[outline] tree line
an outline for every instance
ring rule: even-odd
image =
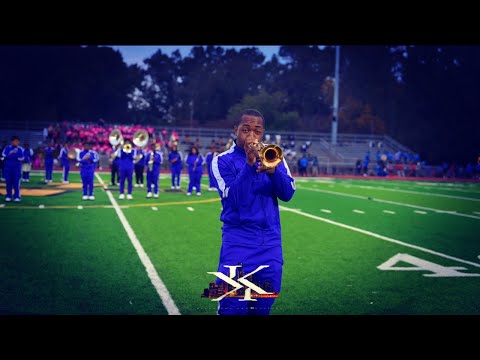
[[[234,118],[245,107],[258,108],[265,114],[268,129],[330,132],[331,124],[334,80],[335,46],[281,46],[278,53],[268,60],[258,48],[227,49],[217,46],[194,46],[186,57],[177,50],[170,55],[159,50],[144,61],[143,66],[126,64],[119,52],[109,47],[97,46],[0,46],[0,119],[11,121],[95,121],[101,118],[108,122],[201,127],[230,127]],[[415,46],[341,45],[340,80],[339,133],[389,134],[431,161],[473,161],[480,153],[478,138],[480,122],[476,121],[480,74],[480,46]]]

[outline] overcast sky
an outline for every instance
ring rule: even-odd
[[[162,49],[162,52],[166,53],[169,55],[178,48],[183,56],[187,56],[193,46],[171,46],[173,45],[165,46],[118,46],[112,45],[111,47],[120,51],[123,57],[125,62],[129,65],[134,63],[141,64],[144,59],[149,57],[157,51],[157,49]],[[264,54],[267,60],[270,60],[273,54],[278,52],[279,46],[260,46],[256,45],[242,46],[229,46],[223,46],[226,48],[234,48],[239,49],[245,47],[257,46]]]

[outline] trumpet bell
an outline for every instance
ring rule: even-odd
[[[260,151],[259,150],[260,159],[262,163],[265,168],[273,168],[278,166],[283,160],[283,151],[278,145],[274,144],[267,145],[263,144],[263,145]]]
[[[143,130],[138,130],[134,133],[133,138],[133,142],[135,145],[135,146],[143,148],[144,147],[148,144],[149,138],[147,131]]]
[[[109,141],[112,146],[116,146],[122,143],[123,141],[123,137],[121,133],[118,129],[113,129],[109,135]]]
[[[132,145],[130,143],[126,143],[128,144],[123,145],[123,151],[126,153],[131,153],[132,151]]]

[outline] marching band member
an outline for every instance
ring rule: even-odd
[[[68,157],[68,153],[69,149],[68,148],[69,144],[65,143],[59,154],[58,158],[63,168],[63,172],[62,183],[67,184],[69,183],[68,178],[69,173],[70,169],[70,160]]]
[[[1,157],[3,158],[4,162],[4,176],[6,183],[6,193],[5,202],[10,202],[12,199],[12,187],[14,191],[14,201],[19,203],[21,198],[20,191],[20,186],[21,172],[22,162],[24,159],[24,152],[23,148],[19,146],[20,140],[18,136],[12,136],[11,141],[11,145],[7,146],[3,149]]]
[[[153,189],[154,197],[158,198],[159,194],[159,190],[158,185],[159,182],[160,168],[163,161],[163,156],[161,152],[159,147],[153,142],[150,146],[151,150],[146,155],[145,161],[147,165],[147,198],[152,198],[152,185]]]
[[[212,146],[210,152],[206,154],[205,159],[205,161],[207,165],[207,170],[209,177],[209,186],[208,191],[218,191],[215,187],[215,182],[214,177],[210,170],[212,161],[218,154],[216,151],[216,147]]]
[[[182,169],[182,156],[180,152],[178,152],[177,146],[178,145],[174,144],[172,146],[172,150],[169,155],[169,162],[171,165],[171,170],[172,178],[171,189],[180,189],[180,177]]]
[[[128,183],[127,195],[127,199],[129,200],[133,199],[132,194],[132,179],[134,167],[134,163],[133,162],[136,156],[136,152],[137,151],[133,150],[131,142],[129,140],[125,140],[123,147],[121,147],[115,152],[115,156],[120,158],[119,166],[120,182],[120,192],[119,199],[125,199],[124,191],[125,185],[125,179]]]
[[[135,180],[136,180],[135,187],[144,187],[144,180],[145,158],[145,152],[142,148],[138,148],[136,151],[136,163],[134,160]]]
[[[94,193],[94,175],[96,166],[99,159],[98,152],[91,150],[92,143],[88,142],[84,144],[84,150],[80,151],[77,155],[77,161],[81,164],[80,173],[82,181],[83,187],[83,195],[82,200],[95,200]]]
[[[53,181],[52,179],[53,169],[54,158],[53,153],[55,149],[52,143],[50,143],[45,149],[45,156],[44,160],[45,172],[45,183],[49,183]]]
[[[118,150],[118,147],[114,146],[113,145],[113,149],[111,155],[110,153],[111,171],[111,181],[110,186],[114,186],[119,184],[119,168],[120,158],[115,155],[116,150]]]
[[[201,196],[201,190],[200,186],[201,178],[203,171],[202,164],[203,166],[203,159],[202,155],[198,153],[198,149],[196,147],[192,147],[188,156],[187,157],[186,162],[188,165],[189,183],[188,187],[187,196],[190,196],[194,186],[196,188],[197,196]]]
[[[28,143],[26,143],[24,149],[24,158],[22,166],[22,182],[29,182],[29,175],[31,170],[33,159],[34,153],[32,149],[30,147]]]

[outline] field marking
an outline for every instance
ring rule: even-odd
[[[0,204],[0,208],[1,208],[5,207],[5,204]]]
[[[43,209],[46,207],[42,204],[38,206],[39,209]]]
[[[191,207],[187,207],[187,211],[188,210],[193,212],[194,210],[195,209]]]
[[[82,204],[81,206],[80,204],[77,208],[80,210],[84,209],[83,208]]]
[[[361,210],[354,209],[353,212],[361,214],[365,214],[365,212]]]
[[[326,209],[321,209],[319,210],[325,213],[330,213],[333,211]]]
[[[443,213],[458,216],[471,218],[480,220],[480,217],[472,215],[460,213],[452,211],[443,210],[416,205],[387,200],[351,194],[342,193],[333,191],[317,189],[307,188],[297,186],[296,188],[303,190],[319,192],[335,195],[373,201],[383,203],[391,204],[395,205],[402,206],[430,211],[438,213]]]
[[[155,211],[158,211],[158,209],[159,208],[155,207],[150,208]]]
[[[415,213],[422,214],[427,214],[427,212],[418,210],[414,210]]]
[[[111,192],[112,191],[105,191],[116,212],[127,234],[147,272],[147,274],[152,284],[156,290],[161,300],[169,315],[181,315],[168,290],[158,274],[148,255],[145,251],[130,225]],[[105,184],[97,172],[95,174],[98,181],[103,185]]]
[[[394,211],[387,210],[383,210],[384,213],[391,214],[396,214],[396,212]]]
[[[358,232],[374,237],[378,238],[385,241],[394,243],[400,245],[418,250],[452,260],[463,263],[471,265],[480,268],[480,264],[458,258],[435,251],[415,245],[410,244],[388,237],[352,226],[314,215],[293,209],[283,206],[279,206],[280,210],[289,211],[295,213],[299,215],[307,217],[334,225],[354,231]]]
[[[194,200],[190,201],[171,202],[159,203],[146,203],[123,205],[118,205],[122,209],[126,209],[132,207],[137,207],[166,206],[173,205],[196,204],[203,203],[218,202],[222,200],[219,198],[217,199]],[[78,209],[78,205],[56,205],[40,208],[43,209]],[[114,207],[111,205],[87,205],[82,207],[85,209],[99,209],[97,208],[110,209]],[[39,209],[39,206],[25,206],[5,207],[0,204],[0,208],[11,209]]]
[[[372,189],[376,190],[385,191],[397,192],[413,194],[429,196],[445,197],[446,198],[457,199],[473,201],[480,201],[480,199],[479,198],[475,198],[460,196],[450,195],[435,193],[430,193],[419,191],[406,190],[402,190],[397,187],[393,189],[380,186],[375,187],[371,186],[361,185],[352,185],[352,186],[364,189]]]
[[[480,215],[480,212],[476,211],[475,211],[472,213]]]

